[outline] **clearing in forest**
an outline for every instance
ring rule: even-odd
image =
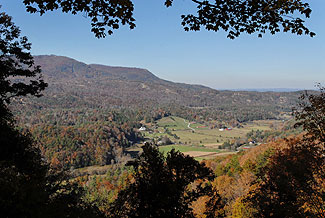
[[[239,139],[245,139],[247,133],[253,130],[271,130],[271,126],[281,121],[264,120],[245,123],[242,128],[233,128],[230,130],[221,131],[217,128],[209,128],[208,124],[192,122],[182,118],[174,116],[168,116],[156,121],[156,124],[146,131],[143,132],[146,138],[153,139],[157,142],[164,136],[166,136],[174,143],[170,145],[159,146],[160,150],[165,152],[165,153],[173,148],[194,157],[208,157],[213,156],[222,151],[227,152],[218,148],[226,141],[233,141]]]

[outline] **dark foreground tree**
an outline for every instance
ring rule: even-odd
[[[311,94],[311,95],[307,92],[300,97],[299,108],[294,110],[294,114],[297,120],[296,127],[302,126],[306,133],[305,138],[309,138],[311,140],[318,140],[325,143],[325,88],[318,84],[318,87],[321,93],[317,94]]]
[[[309,4],[302,0],[191,0],[197,7],[196,13],[184,15],[181,15],[182,23],[185,31],[197,31],[204,28],[210,31],[216,31],[223,30],[228,33],[227,37],[233,39],[243,33],[251,34],[256,32],[260,38],[266,32],[273,34],[282,31],[300,35],[305,34],[312,36],[316,35],[308,29],[304,24],[304,18],[309,18],[311,11]],[[128,25],[132,30],[135,26],[135,20],[133,16],[134,5],[132,0],[96,0],[92,1],[68,0],[23,0],[28,12],[33,13],[40,13],[41,15],[49,11],[61,9],[63,13],[82,14],[88,16],[91,20],[92,31],[98,38],[106,36],[106,31],[110,36],[114,29],[118,29],[121,25]],[[165,0],[165,6],[170,7],[175,0]]]
[[[51,169],[42,157],[39,149],[35,144],[29,135],[24,135],[16,129],[13,116],[7,106],[13,97],[24,96],[28,94],[36,96],[40,96],[40,92],[46,87],[46,83],[40,78],[40,68],[33,65],[33,56],[29,53],[30,47],[26,37],[20,37],[20,31],[12,22],[10,17],[6,14],[2,12],[0,15],[0,211],[1,217],[16,218],[73,217],[100,217],[101,215],[98,210],[84,203],[81,198],[82,192],[80,188],[73,183],[67,182],[66,178],[62,173],[58,173]],[[26,81],[29,77],[31,81]]]
[[[265,174],[260,176],[258,181],[243,201],[251,205],[255,209],[254,214],[251,214],[250,217],[293,217],[297,218],[310,217],[324,217],[325,213],[324,207],[325,205],[324,190],[325,186],[324,179],[324,157],[320,156],[320,152],[325,152],[322,148],[324,144],[308,142],[300,139],[291,139],[286,142],[285,147],[276,152],[269,160],[269,164],[264,170]]]
[[[207,182],[214,178],[213,172],[202,163],[195,161],[192,157],[186,156],[180,152],[173,150],[167,153],[166,159],[161,152],[154,146],[147,144],[143,148],[143,152],[137,160],[131,163],[135,168],[134,180],[129,184],[127,188],[119,193],[118,197],[109,210],[112,217],[154,217],[187,218],[194,217],[191,206],[192,202],[196,201],[200,196],[211,195],[211,187]]]
[[[39,66],[34,66],[34,61],[32,56],[29,51],[31,49],[31,45],[28,41],[26,37],[21,37],[19,28],[15,26],[10,16],[3,12],[0,12],[0,104],[10,103],[11,98],[18,96],[24,96],[28,94],[39,96],[41,91],[45,89],[47,85],[41,77],[41,71]],[[26,81],[26,79],[30,79],[30,81]]]
[[[0,210],[1,217],[7,218],[38,218],[51,217],[55,218],[60,217],[100,217],[98,210],[84,203],[81,198],[82,194],[82,190],[75,184],[66,182],[66,177],[61,173],[57,173],[49,168],[47,164],[43,159],[38,148],[28,135],[23,135],[12,125],[1,121],[0,126]]]
[[[306,94],[302,96],[301,109],[294,112],[297,120],[297,125],[301,125],[307,133],[304,136],[299,138],[288,139],[286,143],[279,148],[273,156],[269,159],[269,163],[264,169],[253,189],[246,197],[245,201],[253,206],[257,210],[250,216],[259,217],[318,217],[320,218],[325,216],[325,144],[324,136],[325,118],[325,95],[324,90],[322,87],[319,95],[310,95]]]

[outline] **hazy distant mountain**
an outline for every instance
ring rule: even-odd
[[[246,91],[263,92],[292,92],[303,91],[307,89],[297,88],[241,88],[239,89],[227,89],[225,90],[236,91]]]
[[[66,108],[79,106],[81,107],[86,106],[91,108],[104,107],[147,105],[176,104],[192,107],[214,107],[219,108],[228,107],[229,111],[233,107],[239,108],[244,106],[257,107],[280,107],[288,110],[295,104],[300,92],[267,92],[263,93],[259,92],[239,91],[220,91],[199,85],[192,85],[181,83],[176,83],[160,79],[146,69],[123,67],[115,67],[93,64],[88,65],[70,58],[66,57],[51,55],[43,55],[41,56],[35,56],[35,63],[41,66],[45,80],[48,82],[49,86],[44,93],[44,97],[36,101],[44,107],[64,107]]]

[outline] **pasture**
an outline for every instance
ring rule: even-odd
[[[281,122],[282,121],[270,120],[265,120],[255,121],[244,124],[242,128],[234,128],[231,130],[227,130],[221,131],[217,128],[210,128],[204,124],[198,123],[190,123],[189,121],[179,117],[173,116],[169,116],[161,119],[156,122],[156,128],[153,130],[143,132],[144,136],[149,139],[153,139],[157,140],[163,136],[168,136],[174,144],[171,145],[159,146],[160,151],[166,152],[174,148],[186,154],[188,154],[194,157],[199,157],[204,159],[205,155],[201,152],[208,152],[205,154],[212,154],[206,156],[207,158],[223,151],[218,148],[226,141],[231,141],[239,139],[245,139],[247,133],[253,130],[271,130],[271,126]]]

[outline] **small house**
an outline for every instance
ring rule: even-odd
[[[143,126],[138,130],[141,131],[145,131],[146,129],[147,128]]]

